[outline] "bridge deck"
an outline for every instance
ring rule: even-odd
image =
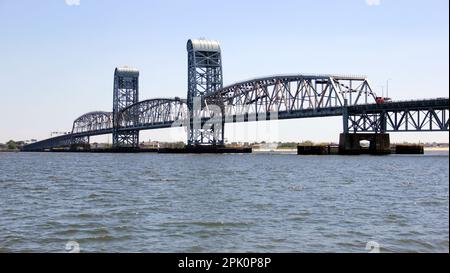
[[[449,110],[449,98],[439,98],[434,99],[388,102],[381,104],[367,104],[355,105],[346,107],[347,110],[350,115],[369,114],[374,114],[384,112],[409,111],[413,110],[417,111],[436,110]],[[105,128],[107,129],[96,130],[78,133],[64,135],[48,139],[24,146],[24,150],[40,150],[58,146],[69,143],[71,139],[109,134],[113,133],[113,128]],[[307,109],[292,111],[287,111],[277,112],[276,120],[291,119],[310,118],[317,117],[343,116],[345,108],[341,107],[327,107],[329,108]],[[225,121],[229,123],[254,121],[263,119],[268,120],[272,119],[270,113],[257,113],[253,114],[233,115],[232,118],[226,118]],[[129,126],[118,129],[123,131],[130,130],[148,130],[166,128],[171,128],[175,120],[165,122],[142,124],[138,126]],[[448,132],[448,121],[442,121],[447,122],[446,125],[441,127]],[[208,120],[206,118],[204,122]],[[184,123],[180,123],[180,126]],[[403,131],[399,129],[398,131]]]

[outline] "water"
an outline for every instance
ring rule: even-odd
[[[449,252],[449,153],[420,156],[358,156],[354,157],[324,156],[303,157],[289,154],[214,155],[103,154],[16,153],[0,153],[0,252],[66,252],[66,243],[74,240],[84,252],[365,252],[368,241],[375,241],[383,252]]]

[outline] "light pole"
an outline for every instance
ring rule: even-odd
[[[378,86],[381,88],[382,92],[382,96],[380,97],[384,98],[385,97],[384,94],[384,86],[382,85]]]
[[[393,79],[390,78],[388,80],[387,78],[386,87],[386,97],[389,98],[389,81]]]

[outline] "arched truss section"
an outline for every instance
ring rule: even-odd
[[[376,96],[365,77],[351,76],[315,75],[287,75],[285,76],[275,76],[250,80],[234,84],[224,88],[213,94],[206,97],[206,103],[212,104],[220,100],[225,106],[228,114],[235,114],[281,112],[290,112],[306,110],[318,110],[326,108],[348,106],[361,104],[376,103]]]
[[[113,118],[111,112],[105,112],[98,111],[94,112],[91,112],[83,115],[76,119],[73,124],[72,134],[84,133],[102,130],[111,129],[113,126],[112,122]]]
[[[124,109],[121,113],[121,117],[120,124],[121,128],[128,128],[137,129],[147,127],[162,125],[169,125],[176,121],[187,119],[188,110],[186,101],[178,98],[171,99],[165,98],[157,98],[155,99],[151,99],[139,102]]]

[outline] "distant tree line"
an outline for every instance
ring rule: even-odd
[[[25,142],[23,141],[17,141],[11,140],[6,143],[7,144],[0,143],[0,150],[18,150],[22,148],[25,144]]]
[[[283,143],[278,143],[278,148],[281,149],[295,149],[297,147],[298,143],[294,142],[287,142]]]

